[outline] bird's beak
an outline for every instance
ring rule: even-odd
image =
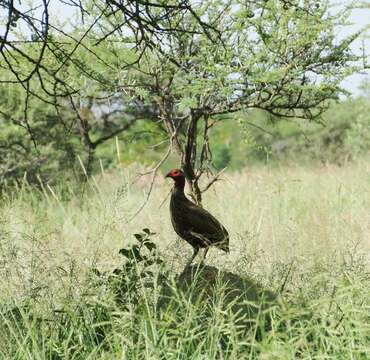
[[[171,172],[170,172],[164,177],[167,178],[171,178]]]

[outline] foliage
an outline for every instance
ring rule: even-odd
[[[24,92],[18,87],[0,87],[0,156],[1,160],[0,173],[0,184],[2,188],[6,184],[10,185],[14,182],[20,183],[24,177],[30,183],[39,184],[40,181],[49,181],[54,184],[61,176],[67,178],[73,176],[73,170],[77,161],[76,157],[80,149],[79,143],[70,125],[73,120],[71,112],[63,111],[63,118],[51,107],[34,98],[26,99]],[[24,108],[23,101],[27,101],[30,111]]]
[[[252,108],[263,109],[276,117],[285,117],[315,119],[325,110],[330,99],[336,99],[340,92],[340,81],[355,69],[356,56],[350,54],[349,45],[358,35],[345,39],[340,45],[333,45],[334,30],[346,18],[329,16],[327,3],[308,2],[286,6],[282,1],[269,1],[262,4],[230,2],[224,8],[211,1],[198,6],[197,11],[220,31],[220,37],[215,39],[205,32],[198,34],[194,18],[189,18],[186,24],[194,27],[194,32],[170,32],[163,35],[164,40],[158,43],[152,42],[150,47],[143,46],[133,66],[127,65],[123,86],[133,98],[156,104],[172,145],[178,153],[194,198],[198,203],[202,199],[198,181],[205,170],[213,170],[209,166],[212,140],[207,135],[218,116]],[[173,17],[171,24],[180,23],[180,18]]]
[[[369,102],[367,98],[358,98],[353,100],[342,101],[341,103],[333,104],[322,118],[321,124],[316,124],[308,123],[299,125],[295,122],[282,122],[276,126],[267,126],[268,130],[272,133],[272,136],[259,137],[255,138],[258,143],[263,144],[271,149],[271,157],[272,161],[289,160],[306,163],[318,160],[325,163],[331,163],[344,164],[349,161],[356,160],[367,155],[370,149],[370,135],[367,129]]]
[[[260,111],[239,112],[232,117],[217,122],[212,128],[210,134],[213,147],[212,166],[219,170],[226,166],[233,170],[239,170],[246,166],[263,162],[273,164],[281,161],[310,163],[317,161],[342,164],[366,156],[370,148],[370,136],[367,131],[369,102],[367,98],[362,98],[343,100],[338,103],[332,103],[319,124],[293,119],[276,122],[274,118],[266,115]],[[81,143],[79,131],[73,127],[74,117],[73,110],[67,107],[63,108],[63,118],[50,106],[43,104],[36,99],[29,99],[32,110],[25,121],[22,105],[23,92],[13,87],[3,91],[1,98],[1,133],[0,137],[1,173],[1,185],[12,185],[15,181],[19,185],[25,176],[29,183],[40,185],[40,178],[43,183],[55,184],[63,179],[80,177],[84,175],[79,159],[86,160],[87,152]],[[139,161],[143,164],[150,164],[159,160],[166,146],[164,133],[155,123],[144,120],[138,120],[128,129],[110,141],[100,144],[95,153],[101,164],[93,164],[91,171],[101,173],[101,165],[105,171],[113,169],[118,163],[129,164]],[[98,138],[102,134],[98,123],[90,130],[92,138]],[[27,123],[32,130],[32,139],[28,135]],[[177,165],[174,160],[173,166]]]
[[[217,170],[220,170],[228,166],[230,162],[231,158],[229,147],[225,144],[218,144],[220,145],[214,147],[212,163]]]
[[[171,359],[200,357],[233,359],[247,356],[252,359],[274,356],[292,359],[297,358],[308,359],[319,355],[338,358],[365,358],[369,355],[366,306],[370,274],[356,272],[356,268],[341,269],[335,280],[330,282],[330,272],[323,263],[319,268],[313,268],[297,283],[299,290],[284,294],[279,304],[265,308],[262,303],[245,299],[243,307],[234,308],[240,298],[228,303],[224,291],[225,284],[221,282],[213,288],[213,294],[208,298],[195,293],[200,277],[194,277],[188,294],[177,288],[171,289],[171,299],[161,306],[161,292],[153,291],[159,287],[160,276],[150,276],[150,283],[145,282],[149,274],[141,273],[142,277],[124,271],[116,272],[114,281],[111,276],[105,281],[95,281],[78,303],[72,299],[60,309],[52,309],[52,313],[38,312],[36,305],[31,299],[25,304],[17,304],[12,307],[3,305],[0,311],[1,355],[6,358],[29,359],[36,357],[55,359],[73,358],[82,359],[89,357],[100,359],[123,356],[132,359],[141,359],[150,357]],[[141,257],[139,253],[124,251],[129,263]],[[98,301],[87,294],[94,292],[101,293],[105,294]],[[245,306],[255,308],[254,315],[245,312]],[[136,284],[140,284],[140,296],[132,301],[138,289]],[[114,291],[114,299],[110,298],[110,290]],[[246,319],[247,323],[240,322]]]
[[[138,120],[153,123],[167,143],[153,171],[154,174],[174,150],[185,171],[194,199],[200,203],[203,192],[198,183],[204,172],[213,172],[211,161],[213,140],[209,135],[214,124],[231,117],[233,113],[259,109],[275,116],[276,121],[282,117],[301,119],[316,119],[341,92],[340,83],[348,75],[360,69],[359,57],[351,52],[350,45],[360,34],[356,33],[339,41],[334,35],[345,23],[351,9],[345,8],[340,14],[331,15],[329,1],[288,2],[276,0],[259,2],[234,0],[224,3],[212,0],[195,3],[176,1],[171,2],[113,1],[88,0],[72,4],[80,13],[80,17],[73,18],[68,28],[55,22],[50,12],[49,3],[44,2],[38,12],[23,10],[8,2],[0,4],[7,15],[1,18],[4,25],[0,54],[5,62],[1,70],[1,83],[4,88],[12,87],[24,91],[17,106],[24,114],[24,119],[18,117],[12,126],[23,126],[22,135],[30,138],[35,148],[50,139],[49,147],[58,148],[67,153],[71,163],[79,154],[88,174],[93,170],[96,153],[103,144],[130,130]],[[31,150],[29,162],[25,161],[16,171],[18,177],[24,171],[36,173],[43,169],[33,165],[41,160]],[[42,103],[47,104],[45,111],[55,119],[49,124],[47,116],[28,116]],[[219,148],[217,157],[223,152],[221,164],[227,164],[227,150]],[[64,155],[55,154],[55,169]],[[40,129],[44,132],[43,140],[33,135]],[[60,123],[69,124],[70,132],[63,131]],[[25,23],[32,30],[30,34],[23,30]],[[264,146],[259,153],[268,154]],[[8,109],[4,108],[5,117],[9,117]]]
[[[167,206],[159,205],[167,195],[169,185],[158,183],[153,199],[139,216],[130,221],[131,215],[146,195],[138,185],[131,186],[131,168],[91,179],[84,186],[68,183],[41,191],[24,184],[17,193],[5,192],[0,208],[0,358],[9,359],[79,359],[146,358],[187,359],[299,358],[368,359],[369,325],[368,321],[370,277],[368,265],[368,241],[370,194],[367,160],[344,167],[331,166],[274,168],[268,167],[248,169],[236,174],[228,174],[228,181],[217,183],[213,191],[207,193],[206,206],[224,222],[232,233],[231,254],[223,255],[216,250],[210,250],[204,267],[195,268],[195,276],[188,271],[183,272],[183,266],[191,252],[189,245],[176,239],[171,227]],[[269,306],[259,298],[251,297],[259,290],[280,294],[280,298]],[[135,231],[145,223],[153,231]],[[120,292],[121,286],[131,292]]]
[[[264,163],[274,164],[285,163],[295,163],[308,164],[316,162],[333,163],[342,165],[350,161],[357,161],[368,155],[370,149],[369,134],[367,125],[369,121],[368,114],[370,104],[367,97],[359,97],[355,99],[343,100],[337,103],[331,103],[329,109],[322,117],[320,123],[316,123],[294,119],[276,121],[274,117],[267,116],[259,111],[251,111],[247,113],[236,114],[234,118],[219,123],[212,133],[212,141],[214,145],[213,165],[219,164],[220,149],[227,149],[228,157],[228,169],[239,170],[247,166]],[[233,124],[242,118],[238,126]]]
[[[155,234],[145,227],[141,233],[134,234],[135,238],[139,244],[120,249],[119,254],[123,256],[125,262],[121,268],[117,268],[113,270],[112,274],[101,274],[96,268],[94,272],[103,279],[100,281],[106,281],[107,287],[112,292],[117,303],[122,309],[127,310],[134,306],[140,306],[143,298],[143,291],[146,289],[153,289],[155,285],[155,267],[161,265],[164,261],[157,252],[157,245],[150,239]],[[145,249],[147,253],[145,255]]]

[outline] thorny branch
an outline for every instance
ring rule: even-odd
[[[169,145],[164,155],[163,156],[152,169],[144,173],[139,175],[139,177],[140,177],[151,174],[151,178],[149,188],[143,203],[140,206],[135,212],[129,220],[130,221],[132,221],[143,209],[148,202],[153,189],[154,184],[157,173],[159,169],[169,157],[172,151],[173,143],[173,139],[172,137]],[[136,179],[134,182],[138,181]]]
[[[103,136],[96,141],[92,141],[89,134],[89,124],[78,113],[74,97],[80,91],[71,86],[60,73],[62,69],[68,72],[68,63],[71,62],[87,79],[91,79],[105,87],[112,87],[111,83],[105,83],[102,78],[91,71],[81,62],[75,54],[78,48],[83,48],[108,68],[113,69],[111,65],[101,58],[85,39],[92,40],[90,34],[95,27],[100,27],[102,36],[95,41],[95,46],[117,34],[122,34],[124,28],[131,30],[135,40],[135,46],[139,52],[134,64],[139,63],[146,50],[156,48],[165,34],[176,33],[200,34],[205,33],[210,40],[220,38],[221,34],[215,24],[209,24],[198,15],[189,1],[183,0],[168,4],[154,1],[132,0],[110,0],[104,4],[93,0],[93,4],[99,10],[97,15],[78,38],[68,33],[62,28],[51,23],[49,13],[49,0],[43,0],[36,12],[32,9],[24,10],[15,6],[14,0],[0,2],[0,8],[6,11],[5,31],[0,36],[0,55],[4,61],[3,68],[13,75],[0,79],[0,83],[9,84],[20,84],[26,92],[26,98],[25,111],[28,111],[28,98],[34,97],[55,107],[56,111],[60,116],[60,106],[58,98],[69,99],[73,110],[76,114],[77,126],[84,144],[89,150],[89,160],[96,146],[125,130],[131,125],[128,123],[111,133]],[[79,0],[61,0],[62,3],[75,7],[80,11],[83,24],[85,15],[92,16]],[[18,39],[13,30],[20,27],[21,23],[25,24],[31,31],[31,39]],[[32,134],[32,129],[25,114],[25,125],[36,149],[38,143]],[[197,28],[185,25],[184,21],[186,14],[194,18]],[[45,60],[46,54],[54,56],[57,64],[55,68],[50,67],[50,62]],[[101,20],[110,22],[113,27],[109,30],[100,24]],[[35,44],[36,53],[27,51],[27,44]],[[33,88],[33,82],[41,87],[43,94]],[[117,25],[115,20],[119,15],[125,20]],[[23,62],[32,66],[29,70],[19,65]],[[180,145],[176,136],[174,142],[175,148],[180,149]],[[167,121],[168,130],[173,132],[173,124]],[[171,21],[177,17],[178,21]],[[117,41],[115,36],[112,41]],[[128,66],[134,65],[128,62]]]

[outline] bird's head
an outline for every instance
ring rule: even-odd
[[[185,176],[182,170],[178,169],[173,169],[166,175],[166,179],[168,177],[173,179],[175,183],[175,186],[184,186],[185,184]]]

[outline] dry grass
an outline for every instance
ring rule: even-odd
[[[204,196],[204,205],[225,224],[231,235],[231,253],[226,255],[214,248],[210,251],[206,261],[209,266],[254,281],[266,289],[278,292],[283,287],[286,306],[272,317],[271,332],[260,335],[260,322],[245,340],[233,324],[235,315],[230,309],[222,310],[222,291],[212,290],[212,305],[181,303],[182,314],[176,308],[157,316],[154,294],[145,295],[144,306],[122,312],[111,304],[105,285],[91,288],[90,269],[111,270],[123,263],[117,251],[134,241],[133,234],[146,227],[157,233],[153,238],[166,264],[167,271],[179,273],[191,253],[190,246],[177,238],[170,224],[167,199],[161,207],[171,187],[170,183],[159,176],[149,201],[141,213],[128,221],[145,199],[148,185],[145,179],[129,186],[135,176],[134,169],[124,169],[92,179],[84,187],[71,185],[53,189],[46,187],[42,190],[29,189],[26,184],[18,192],[5,194],[0,210],[0,300],[3,310],[15,305],[18,315],[0,310],[0,348],[6,349],[0,355],[22,359],[47,358],[124,358],[127,350],[131,359],[152,358],[195,359],[234,358],[260,358],[261,353],[271,359],[315,358],[336,358],[344,351],[344,358],[365,359],[368,354],[368,327],[364,321],[369,308],[370,264],[370,164],[363,162],[345,167],[326,166],[311,168],[292,167],[279,169],[265,167],[249,169],[239,173],[229,174]],[[59,309],[68,309],[63,321],[42,318],[40,326],[34,314],[59,313]],[[96,327],[109,322],[109,337],[96,342]],[[208,317],[211,306],[214,323],[203,323]],[[93,313],[97,318],[91,318],[91,294],[94,299]],[[192,336],[194,342],[183,337],[184,332]],[[64,355],[54,355],[57,347]],[[100,341],[108,348],[102,352]],[[225,336],[229,339],[223,348]],[[56,334],[50,324],[55,324]]]
[[[302,268],[315,262],[333,257],[339,262],[350,261],[354,253],[370,254],[370,166],[366,162],[345,167],[326,166],[311,169],[295,167],[277,169],[257,168],[234,174],[229,174],[204,196],[204,206],[223,222],[231,234],[231,254],[226,255],[214,248],[209,253],[207,263],[236,272],[244,271],[263,276],[271,271],[271,267],[278,263],[288,264],[294,261],[297,267]],[[92,266],[107,270],[117,265],[119,249],[132,241],[132,234],[146,227],[157,233],[155,239],[161,251],[177,270],[191,253],[191,247],[183,241],[178,239],[171,227],[168,210],[168,200],[160,207],[171,186],[170,182],[159,177],[149,202],[141,213],[132,220],[127,221],[144,200],[147,189],[144,178],[139,185],[127,185],[135,175],[134,171],[122,171],[92,180],[86,187],[84,196],[72,188],[62,191],[46,189],[44,193],[36,193],[25,188],[5,199],[0,209],[2,240],[2,278],[19,290],[19,282],[32,277],[32,272],[42,271],[45,276],[51,277],[53,272],[61,274],[72,270],[79,272]],[[17,282],[7,276],[12,272],[21,275]],[[63,196],[70,200],[64,201]]]

